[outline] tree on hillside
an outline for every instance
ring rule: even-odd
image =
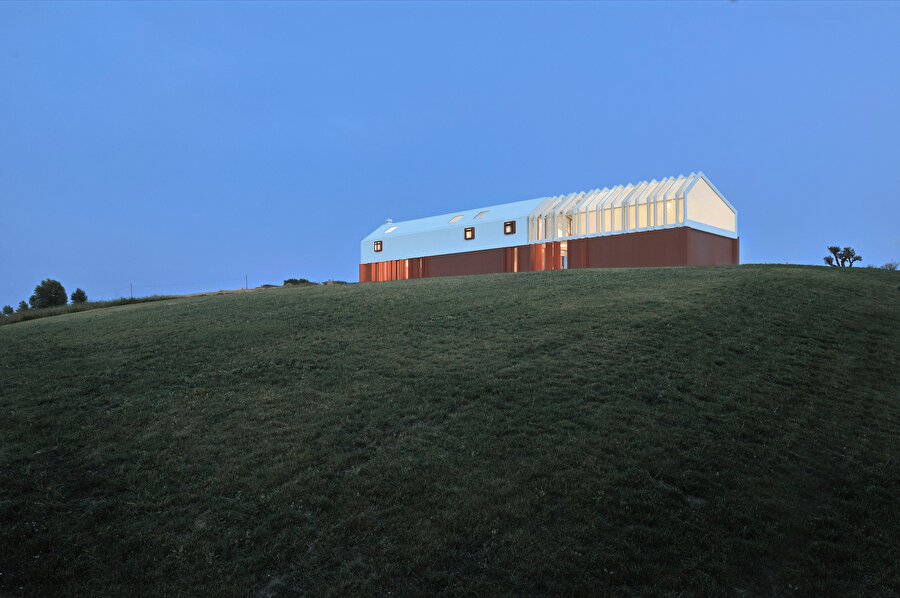
[[[4,316],[9,316],[13,314],[14,313],[14,309],[10,305],[6,305],[2,308],[2,312]]]
[[[84,290],[77,288],[71,295],[71,301],[74,305],[74,303],[83,303],[87,301],[87,296]]]
[[[900,265],[895,259],[894,261],[888,262],[881,266],[881,268],[887,270],[896,271]]]
[[[825,264],[835,267],[852,267],[854,262],[862,261],[862,257],[856,254],[855,250],[850,247],[845,247],[842,249],[837,246],[829,246],[828,249],[832,255],[824,257]]]
[[[19,302],[16,312],[19,313],[29,310],[29,305],[23,300]]]
[[[34,295],[31,296],[29,300],[32,308],[43,308],[67,304],[68,299],[65,290],[62,284],[55,280],[49,279],[45,279],[40,284],[35,287]]]

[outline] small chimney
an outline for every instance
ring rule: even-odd
[[[392,224],[393,222],[393,220],[391,219],[386,219],[385,223],[388,224]]]

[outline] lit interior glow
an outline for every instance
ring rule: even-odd
[[[528,219],[529,241],[548,241],[586,235],[605,234],[672,226],[701,224],[733,232],[737,231],[735,210],[718,192],[700,172],[687,175],[656,180],[546,198],[533,210]]]

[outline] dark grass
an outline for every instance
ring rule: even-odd
[[[0,328],[0,595],[599,595],[896,595],[900,584],[900,440],[900,275],[888,271],[769,266],[571,271],[277,289],[260,293],[198,297],[97,310]]]
[[[147,297],[131,298],[123,298],[105,301],[88,301],[77,303],[69,303],[64,305],[37,309],[30,309],[14,313],[9,316],[0,316],[0,325],[17,323],[42,318],[97,309],[142,303],[152,302],[180,298],[180,296],[167,296],[156,295]]]

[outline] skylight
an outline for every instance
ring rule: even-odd
[[[397,229],[397,226],[391,226],[385,231],[385,235],[386,234],[390,233]]]
[[[454,217],[448,222],[450,223],[454,223],[460,220],[463,216],[464,215],[459,215]]]
[[[484,217],[488,212],[489,211],[485,210],[477,214],[474,218],[475,219],[479,219]]]

